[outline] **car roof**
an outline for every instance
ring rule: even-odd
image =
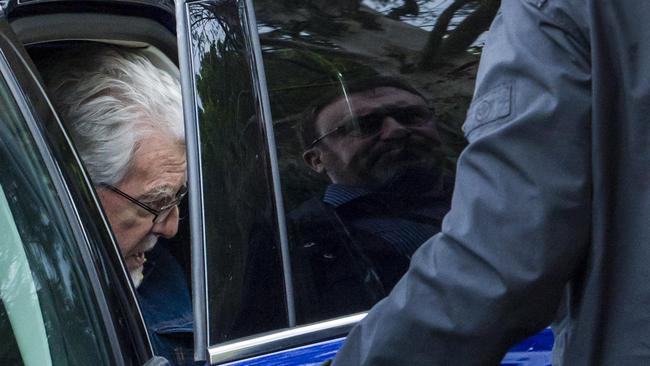
[[[108,4],[137,4],[156,7],[174,12],[174,4],[173,0],[71,0],[5,0],[6,6],[6,12],[8,13],[13,10],[22,7],[37,4],[45,4],[68,3],[79,5],[85,5],[94,3],[97,4],[103,3]]]
[[[174,19],[175,8],[173,0],[4,0],[0,0],[0,4],[4,9],[5,14],[9,18],[13,18],[40,14],[66,12],[105,12],[122,13],[126,15],[138,15],[156,18],[171,28],[175,28]]]

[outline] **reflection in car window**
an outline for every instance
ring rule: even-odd
[[[461,127],[472,93],[482,34],[488,27],[498,7],[498,1],[379,1],[375,0],[301,3],[262,0],[254,2],[267,78],[287,216],[297,322],[303,324],[367,310],[390,291],[408,267],[411,256],[424,241],[440,231],[442,219],[450,207],[456,160],[465,143]]]
[[[8,92],[7,84],[0,80],[0,147],[0,205],[2,230],[5,241],[0,250],[0,262],[4,273],[0,278],[0,294],[5,312],[23,359],[28,364],[81,365],[112,365],[116,363],[112,356],[108,339],[91,285],[91,281],[84,269],[83,259],[62,207],[43,162],[34,148],[35,144],[16,105]],[[6,328],[6,323],[2,323],[2,333]]]
[[[365,311],[386,295],[407,268],[413,252],[427,239],[438,232],[450,204],[456,159],[466,144],[461,128],[471,97],[484,32],[495,15],[499,1],[433,0],[429,1],[357,0],[296,2],[287,0],[255,0],[254,5],[270,102],[272,122],[279,167],[294,294],[284,288],[278,225],[276,221],[266,131],[256,107],[257,80],[252,79],[250,41],[241,27],[243,2],[222,0],[187,4],[201,141],[201,169],[204,191],[210,344],[289,326],[284,296],[293,296],[297,325]]]
[[[214,344],[247,335],[288,327],[279,244],[269,169],[268,156],[264,147],[266,143],[259,119],[256,115],[255,97],[243,32],[238,20],[239,9],[233,1],[214,1],[207,3],[193,3],[188,5],[192,39],[192,54],[201,138],[201,161],[205,210],[208,301],[209,305],[209,343]]]

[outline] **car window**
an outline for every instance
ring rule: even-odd
[[[483,37],[498,6],[498,2],[422,1],[380,1],[376,0],[302,3],[258,0],[254,2],[277,148],[288,233],[297,325],[306,324],[367,310],[388,293],[408,268],[410,258],[421,244],[440,231],[443,217],[450,208],[456,159],[466,143],[461,127],[470,101]]]
[[[3,302],[0,300],[0,336],[4,340],[2,344],[0,344],[0,363],[8,365],[24,365],[9,319]]]
[[[0,297],[2,301],[2,322],[0,326],[3,337],[1,356],[23,361],[25,365],[80,365],[97,364],[111,365],[116,363],[109,348],[107,333],[82,257],[58,196],[20,111],[4,81],[0,80],[0,148],[0,230],[3,234],[3,244],[0,248]]]
[[[439,231],[452,197],[456,160],[466,143],[461,127],[471,98],[484,34],[498,9],[498,1],[420,1],[358,0],[297,2],[258,0],[254,1],[214,0],[182,3],[187,14],[190,64],[198,125],[203,224],[208,317],[208,345],[215,345],[256,334],[310,324],[364,312],[388,293],[407,268],[412,255],[423,242]]]
[[[32,277],[22,241],[19,235],[4,192],[0,191],[0,229],[4,234],[6,239],[0,257],[2,283],[0,295],[3,306],[3,316],[9,324],[13,330],[9,335],[15,341],[10,343],[18,343],[16,349],[13,350],[14,355],[18,353],[24,354],[28,364],[52,364],[40,304],[36,295],[36,289]]]

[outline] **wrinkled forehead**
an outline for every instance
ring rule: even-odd
[[[326,106],[322,108],[316,119],[316,126],[322,131],[333,127],[338,123],[351,115],[363,115],[371,113],[377,109],[395,106],[426,105],[425,100],[418,95],[405,90],[393,87],[380,87],[376,88],[341,96],[336,98]]]
[[[163,186],[169,187],[169,189],[180,187],[186,181],[186,165],[185,144],[180,140],[165,136],[158,135],[143,139],[134,153],[133,162],[130,171],[129,177],[143,187],[147,188],[148,190]]]

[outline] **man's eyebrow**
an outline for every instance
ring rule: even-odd
[[[163,186],[156,187],[151,190],[140,195],[139,200],[146,202],[156,202],[165,200],[169,200],[171,201],[174,197],[176,193],[175,189],[170,185]]]
[[[425,102],[421,104],[417,103],[414,103],[410,101],[403,101],[399,100],[397,101],[393,101],[376,106],[371,107],[367,106],[361,107],[356,110],[353,110],[353,114],[348,114],[350,113],[345,114],[345,117],[352,117],[360,115],[370,114],[375,111],[382,110],[399,107],[428,107],[428,104]]]

